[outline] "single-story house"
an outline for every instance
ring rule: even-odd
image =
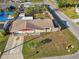
[[[48,19],[37,19],[29,20],[25,20],[17,19],[19,20],[15,20],[12,24],[9,29],[10,33],[34,33],[47,32],[51,32],[52,31],[54,26],[53,25],[52,20]]]

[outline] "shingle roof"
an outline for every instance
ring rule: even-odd
[[[30,20],[22,20],[18,19],[20,20],[15,20],[12,25],[11,31],[16,31],[24,29],[29,29],[27,28],[34,29],[41,29],[54,27],[53,26],[52,20],[48,19],[42,19]]]

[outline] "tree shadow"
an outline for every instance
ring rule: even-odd
[[[51,13],[55,20],[54,23],[55,21],[57,25],[58,24],[61,28],[61,30],[68,28],[68,26],[67,21],[63,20],[66,18],[61,19],[59,15],[58,15],[56,11],[58,11],[58,9],[52,9],[50,5],[48,5],[48,9],[50,13]]]
[[[61,20],[63,24],[63,26],[58,25],[60,24],[55,20],[52,20],[54,27],[57,28],[60,26],[62,28],[59,30],[61,30],[65,29],[69,27],[68,24],[68,22],[66,21]]]
[[[56,20],[52,20],[54,27],[57,28],[59,27],[59,25]]]
[[[60,28],[62,29],[59,30],[63,30],[69,27],[68,24],[68,22],[66,21],[61,20],[64,26]]]

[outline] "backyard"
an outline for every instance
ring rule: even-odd
[[[34,5],[36,6],[31,6],[27,9],[26,7],[24,11],[25,12],[25,16],[32,16],[36,19],[50,19],[51,17],[50,16],[46,5],[40,5],[42,6]]]
[[[24,59],[32,59],[44,57],[55,56],[65,55],[75,53],[77,50],[78,52],[79,46],[79,42],[75,36],[67,29],[64,30],[55,32],[51,33],[53,32],[49,33],[41,33],[41,35],[36,37],[37,36],[25,36],[25,42],[23,46],[23,51]]]
[[[38,14],[34,14],[34,18],[39,19],[51,19],[51,18],[48,13],[36,13]]]

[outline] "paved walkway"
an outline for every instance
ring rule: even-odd
[[[23,36],[18,36],[10,35],[5,49],[6,52],[4,52],[1,58],[2,59],[23,59],[22,50],[22,45],[19,44],[23,43]],[[19,39],[16,38],[20,37],[19,38]]]

